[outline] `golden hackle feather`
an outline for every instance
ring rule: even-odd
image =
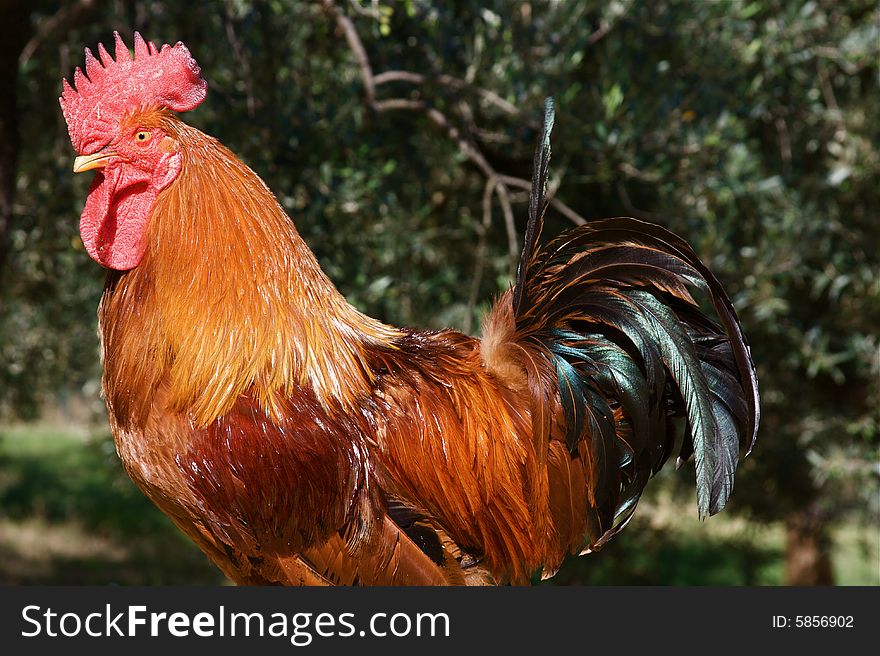
[[[168,383],[169,404],[177,411],[186,410],[199,427],[228,411],[238,397],[248,391],[274,418],[280,418],[278,402],[287,390],[308,384],[323,403],[337,402],[349,410],[369,390],[370,380],[363,350],[372,345],[388,345],[398,332],[354,310],[334,288],[263,181],[217,141],[184,124],[162,109],[133,115],[128,120],[145,128],[161,125],[177,142],[184,159],[180,178],[157,198],[147,237],[151,244],[139,268],[111,276],[104,311],[114,319],[105,325],[106,375],[117,386],[149,390],[161,380]],[[122,344],[112,338],[131,321],[139,330],[121,334]],[[141,417],[147,408],[135,408],[132,414]],[[118,399],[122,403],[138,403],[138,399]]]

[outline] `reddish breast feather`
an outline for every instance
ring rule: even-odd
[[[240,398],[231,411],[205,428],[194,433],[186,452],[177,455],[177,465],[191,491],[199,503],[213,533],[223,542],[254,553],[288,556],[325,539],[344,524],[350,507],[365,500],[367,476],[364,450],[357,445],[355,428],[347,424],[344,416],[326,413],[312,394],[304,389],[290,394],[287,403],[287,419],[281,424],[274,422],[247,397]]]

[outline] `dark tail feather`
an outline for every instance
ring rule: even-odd
[[[533,166],[533,175],[529,200],[528,219],[523,249],[517,271],[513,302],[514,312],[517,312],[520,306],[524,289],[524,281],[528,276],[528,271],[534,256],[543,225],[543,215],[546,209],[545,196],[551,153],[550,138],[555,120],[554,102],[552,96],[545,99],[543,128],[538,146],[535,152]]]
[[[590,488],[591,507],[583,509],[586,546],[598,548],[628,522],[647,481],[667,461],[675,442],[673,418],[684,418],[685,432],[679,458],[695,460],[699,516],[719,513],[731,494],[737,463],[754,445],[760,416],[757,380],[749,349],[735,311],[721,285],[685,241],[661,227],[629,218],[606,219],[573,229],[538,250],[543,219],[553,117],[552,101],[548,99],[543,134],[536,150],[527,233],[512,298],[518,344],[540,355],[555,376],[567,430],[565,440],[573,463],[580,459]],[[691,293],[706,295],[714,308],[714,320],[705,314]]]
[[[749,454],[754,445],[760,421],[760,407],[757,377],[749,346],[732,303],[715,275],[705,266],[687,243],[681,238],[658,225],[630,218],[618,218],[595,222],[594,226],[602,225],[604,229],[597,238],[621,241],[629,239],[647,244],[654,243],[692,267],[707,288],[712,303],[727,335],[738,374],[742,382],[751,418],[749,430],[743,445],[744,456]]]

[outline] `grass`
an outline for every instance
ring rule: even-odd
[[[703,522],[697,519],[693,499],[674,498],[661,475],[657,480],[649,484],[634,517],[627,527],[600,551],[581,558],[570,558],[552,581],[556,584],[619,585],[704,585],[715,586],[780,585],[782,580],[784,545],[784,532],[780,524],[757,524],[729,514],[721,514]]]
[[[109,435],[62,427],[36,425],[0,428],[0,584],[221,584],[226,579],[176,527],[144,497],[123,472]]]
[[[653,484],[649,483],[635,516],[626,529],[601,551],[586,558],[570,559],[554,580],[558,583],[734,586],[747,585],[783,585],[785,530],[781,522],[755,522],[726,511],[702,522],[697,518],[692,497],[683,501],[670,492],[669,478],[678,474],[664,470]],[[832,566],[836,585],[880,585],[880,528],[847,520],[832,529]]]
[[[836,582],[840,585],[863,585],[880,586],[880,529],[876,526],[852,524],[845,524],[837,529],[833,535],[835,547],[832,563]]]
[[[112,584],[135,585],[174,584],[223,584],[228,582],[188,539],[140,493],[124,473],[108,434],[70,426],[22,425],[0,428],[0,584]],[[674,499],[662,477],[649,487],[631,524],[602,551],[582,558],[571,558],[553,580],[553,584],[738,585],[777,585],[782,582],[784,531],[780,524],[759,524],[725,513],[700,523],[690,502]],[[835,529],[833,559],[836,581],[843,585],[880,585],[880,532],[877,527],[845,523]]]

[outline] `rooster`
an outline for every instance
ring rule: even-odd
[[[99,309],[103,369],[102,386],[117,452],[134,483],[236,584],[375,585],[521,584],[554,574],[567,556],[599,549],[630,520],[647,481],[670,458],[679,424],[684,426],[678,464],[694,457],[699,516],[720,512],[731,494],[737,462],[754,444],[759,416],[756,374],[735,311],[717,280],[683,240],[660,227],[628,218],[602,220],[574,229],[539,248],[553,117],[549,103],[535,158],[524,250],[514,284],[493,303],[479,339],[451,330],[429,332],[388,326],[352,308],[334,287],[265,183],[222,144],[176,117],[204,101],[208,86],[184,44],[156,46],[135,32],[133,54],[116,33],[114,57],[101,45],[64,85],[60,101],[76,156],[73,171],[95,171],[79,226],[88,255],[109,270]],[[706,316],[693,293],[709,298],[717,319]]]

